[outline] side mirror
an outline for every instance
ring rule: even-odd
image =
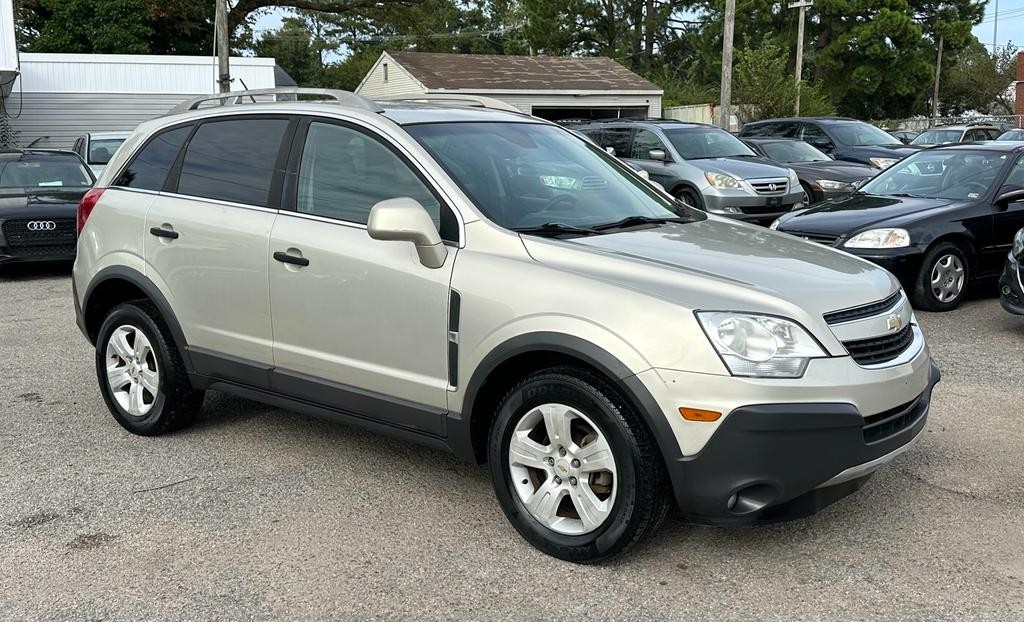
[[[653,149],[648,152],[649,159],[663,162],[668,161],[668,155],[664,150],[660,149]]]
[[[1024,201],[1024,189],[1012,186],[1005,186],[999,190],[1001,191],[995,200],[995,204],[1003,208],[1007,207],[1011,203],[1020,201]]]
[[[608,147],[604,147],[604,149],[608,154],[612,156],[616,156],[616,151],[614,147],[606,146]]]
[[[367,231],[370,237],[377,240],[405,241],[412,242],[415,246],[421,263],[428,268],[440,268],[444,263],[448,252],[430,216],[422,205],[414,199],[406,197],[378,201],[371,209],[367,224]]]

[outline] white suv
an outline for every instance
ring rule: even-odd
[[[932,389],[939,377],[904,293],[890,273],[858,258],[778,233],[699,212],[675,201],[608,154],[558,126],[483,101],[375,102],[344,92],[316,91],[330,101],[295,101],[307,92],[292,89],[292,101],[265,102],[203,107],[205,98],[137,128],[80,206],[74,286],[79,325],[95,348],[99,387],[115,419],[132,433],[153,435],[184,426],[197,415],[205,390],[215,389],[353,424],[488,462],[498,500],[515,529],[541,550],[569,561],[595,561],[617,554],[657,528],[671,502],[696,521],[748,523],[805,515],[858,488],[874,470],[911,446],[925,426]]]

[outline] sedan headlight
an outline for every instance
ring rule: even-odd
[[[789,183],[791,188],[795,188],[799,186],[800,182],[799,178],[797,174],[793,169],[789,169],[788,172]]]
[[[1016,234],[1013,243],[1012,250],[1012,254],[1015,258],[1020,259],[1024,258],[1024,229],[1020,229]]]
[[[727,174],[710,172],[706,172],[705,176],[709,184],[716,188],[733,189],[737,189],[741,188],[740,181],[736,178]]]
[[[769,225],[769,229],[773,230],[777,230],[780,224],[781,218],[776,218],[778,219],[773,220],[771,224]]]
[[[815,183],[823,189],[831,191],[840,191],[851,190],[855,188],[854,184],[846,182],[823,179],[821,180],[815,180]]]
[[[797,378],[802,376],[810,359],[828,356],[816,340],[803,328],[793,321],[777,317],[735,312],[701,311],[696,314],[708,337],[732,375],[736,376],[782,378]]]
[[[898,228],[883,228],[865,231],[854,236],[844,243],[844,246],[848,248],[869,248],[876,249],[909,247],[911,242],[909,233],[906,230]]]
[[[876,157],[868,159],[875,166],[881,169],[885,169],[899,161],[897,158]]]

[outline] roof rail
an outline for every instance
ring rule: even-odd
[[[183,101],[172,109],[168,114],[176,114],[198,109],[204,102],[219,101],[223,105],[236,105],[243,104],[243,98],[250,98],[253,103],[258,103],[255,97],[266,96],[273,96],[276,102],[281,95],[292,95],[296,101],[301,96],[315,96],[323,100],[329,100],[339,104],[376,113],[383,112],[383,108],[374,102],[363,96],[347,91],[333,89],[294,87],[280,87],[275,88],[238,91],[202,96]]]
[[[376,101],[395,102],[444,103],[459,104],[464,106],[486,108],[518,113],[523,113],[518,108],[503,101],[490,97],[475,95],[452,93],[436,93],[434,94],[419,94],[386,96],[376,97]]]

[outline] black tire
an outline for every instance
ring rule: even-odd
[[[610,383],[597,375],[580,369],[565,367],[542,371],[528,376],[511,389],[502,402],[490,430],[488,446],[488,461],[493,484],[504,513],[515,528],[527,541],[546,554],[574,563],[596,563],[623,553],[660,526],[667,512],[671,499],[665,467],[658,447],[651,434],[634,410]],[[579,535],[566,535],[549,528],[532,516],[514,487],[509,462],[509,442],[519,420],[536,406],[554,402],[567,405],[584,414],[596,425],[612,450],[616,468],[616,494],[607,518],[593,531]]]
[[[941,242],[928,250],[922,262],[920,270],[915,282],[912,294],[912,301],[915,307],[922,310],[941,312],[953,310],[959,306],[966,297],[971,275],[971,259],[965,251],[958,245],[951,242]],[[963,283],[958,295],[948,300],[942,300],[934,293],[931,285],[932,273],[936,268],[936,264],[950,256],[955,257],[963,267]]]
[[[699,193],[694,190],[687,187],[683,187],[678,189],[673,193],[676,198],[693,207],[700,210],[704,210],[705,209],[703,201]]]
[[[804,183],[801,183],[804,195],[802,199],[803,205],[805,208],[817,202],[815,198],[815,194],[808,184]]]
[[[101,392],[110,412],[120,425],[132,433],[145,436],[154,436],[182,428],[194,421],[202,406],[204,392],[192,388],[183,362],[168,328],[154,305],[146,300],[117,305],[105,318],[97,336],[95,357],[97,377]],[[145,416],[133,416],[118,403],[108,382],[106,371],[106,349],[112,333],[122,326],[128,326],[143,333],[150,343],[159,381],[157,394]]]

